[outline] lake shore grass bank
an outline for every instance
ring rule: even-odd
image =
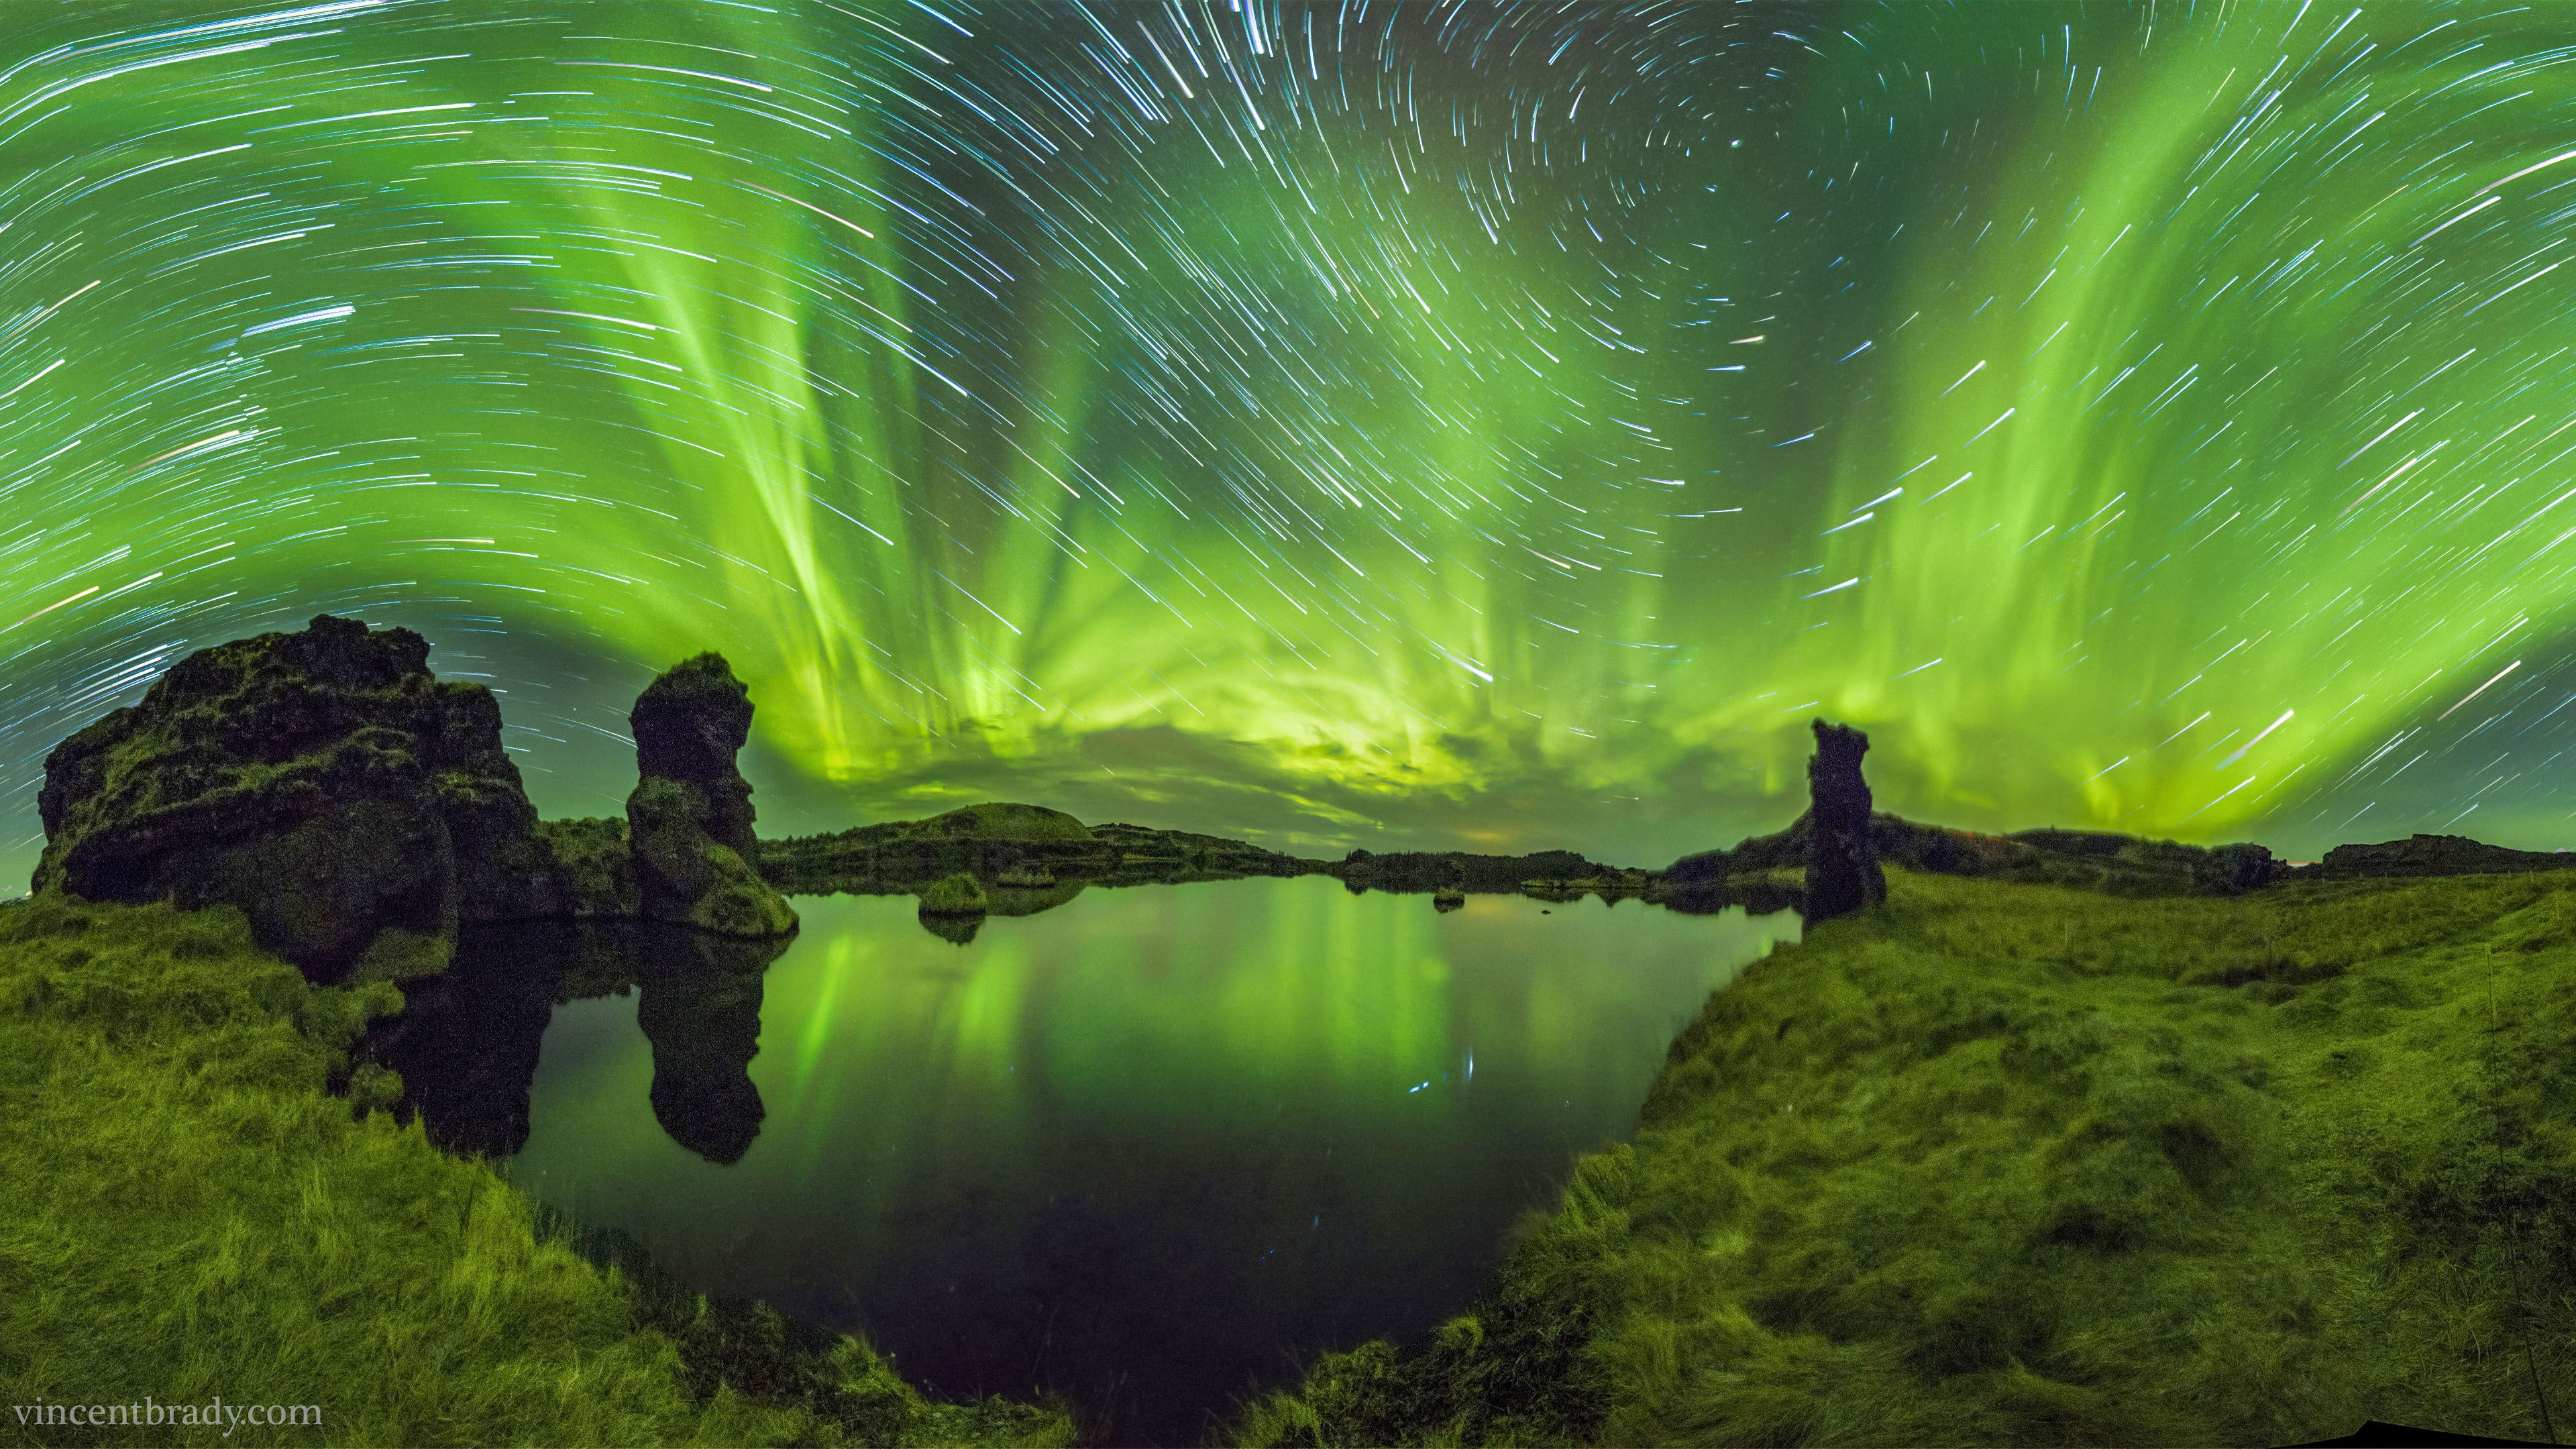
[[[1,1430],[22,1445],[1068,1444],[1075,1430],[1061,1410],[995,1400],[966,1405],[928,1402],[861,1341],[793,1325],[754,1304],[711,1302],[594,1265],[488,1165],[447,1155],[384,1111],[396,1083],[379,1067],[347,1072],[347,1048],[370,1017],[400,1005],[392,985],[313,988],[296,969],[255,949],[239,912],[90,904],[56,894],[0,905],[0,1400]],[[143,1404],[315,1407],[320,1427],[141,1425],[74,1426],[22,1421],[18,1406]]]
[[[1535,1216],[1474,1308],[1416,1345],[1373,1344],[1318,1360],[1301,1388],[1250,1404],[1235,1429],[1242,1444],[2280,1444],[2349,1433],[2365,1419],[2544,1441],[2576,1419],[2576,881],[2563,873],[2283,885],[2235,898],[2139,899],[1892,870],[1884,908],[1812,928],[1712,996],[1657,1075],[1635,1141],[1582,1159],[1556,1210]]]

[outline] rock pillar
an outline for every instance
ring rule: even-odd
[[[1885,900],[1886,884],[1871,835],[1872,794],[1862,775],[1862,760],[1869,744],[1864,732],[1818,719],[1812,723],[1818,747],[1809,764],[1811,794],[1809,856],[1805,887],[1804,914],[1811,922],[1850,914]]]
[[[758,871],[750,786],[736,767],[735,755],[748,738],[752,709],[747,690],[720,655],[705,653],[683,662],[654,680],[639,697],[629,717],[638,752],[639,783],[627,802],[630,842],[644,915],[733,937],[786,936],[798,929],[796,913]]]

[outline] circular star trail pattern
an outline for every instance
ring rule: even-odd
[[[1966,826],[2070,824],[2289,847],[2448,827],[2524,845],[2562,842],[2575,700],[2576,371],[2576,51],[2547,7],[1372,4],[338,0],[298,6],[83,2],[13,16],[0,73],[0,767],[13,859],[31,854],[43,752],[192,648],[333,609],[429,632],[443,673],[493,683],[541,807],[614,810],[626,703],[655,668],[713,646],[755,687],[767,819],[819,823],[997,790],[1302,841],[1385,827],[1645,860],[1785,819],[1817,713],[1867,727],[1883,806]]]

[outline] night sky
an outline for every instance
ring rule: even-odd
[[[633,777],[623,715],[650,674],[701,647],[727,653],[760,708],[750,771],[772,834],[1008,798],[1305,848],[1560,845],[1647,866],[1783,824],[1802,805],[1811,716],[1866,727],[1880,807],[1977,829],[2077,824],[2284,851],[2443,829],[2533,848],[2574,843],[2576,530],[2576,52],[2564,7],[2479,5],[1035,4],[941,0],[351,0],[302,6],[11,0],[0,53],[0,868],[32,863],[43,754],[192,649],[334,611],[422,630],[441,673],[494,685],[537,805],[549,814],[614,814]]]

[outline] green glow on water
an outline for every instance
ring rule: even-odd
[[[866,1328],[913,1372],[952,1390],[1029,1387],[1008,1369],[1037,1351],[1031,1315],[1056,1325],[1054,1383],[1096,1397],[1122,1367],[1165,1408],[1215,1405],[1247,1373],[1273,1380],[1287,1363],[1277,1349],[1419,1330],[1467,1300],[1514,1215],[1546,1200],[1573,1154],[1626,1134],[1665,1045],[1710,991],[1796,926],[1794,915],[1688,918],[1645,907],[1481,897],[1445,915],[1420,896],[1352,895],[1314,878],[1088,892],[1035,918],[994,918],[963,948],[921,931],[905,898],[799,898],[805,934],[765,976],[762,1049],[749,1065],[767,1116],[747,1155],[716,1166],[672,1141],[644,1104],[653,1064],[627,998],[559,1006],[538,1067],[530,1141],[509,1168],[515,1181],[591,1223],[629,1230],[696,1287],[766,1296],[791,1311]]]

